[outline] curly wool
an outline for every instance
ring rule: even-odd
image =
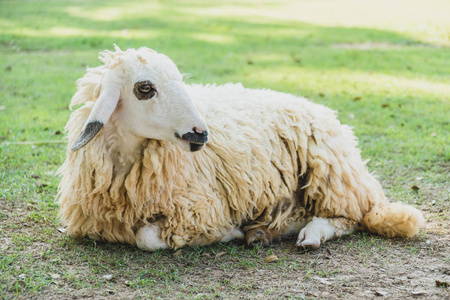
[[[202,151],[190,153],[169,142],[150,140],[144,142],[133,157],[127,157],[118,162],[112,160],[111,155],[124,136],[112,115],[111,123],[115,130],[103,130],[88,144],[77,152],[67,151],[67,158],[59,171],[62,176],[58,194],[62,222],[67,226],[69,234],[79,237],[87,235],[107,241],[134,244],[136,231],[144,225],[157,221],[161,226],[161,236],[173,249],[192,244],[208,244],[219,240],[234,226],[261,224],[283,231],[294,221],[312,215],[325,218],[344,217],[356,222],[374,232],[389,236],[411,236],[417,233],[423,221],[419,211],[399,203],[396,209],[396,222],[410,224],[406,226],[380,228],[378,214],[372,213],[370,217],[364,218],[373,209],[381,209],[388,204],[379,183],[368,171],[360,155],[356,140],[351,129],[337,120],[335,112],[325,107],[291,95],[267,90],[244,89],[240,84],[227,84],[222,86],[185,85],[188,93],[210,128],[211,140]],[[105,52],[103,59],[105,66],[89,69],[86,75],[78,81],[78,89],[70,105],[85,104],[73,112],[66,127],[69,145],[77,138],[101,90],[101,79],[106,69],[121,63],[113,52]],[[293,204],[277,210],[286,199]]]

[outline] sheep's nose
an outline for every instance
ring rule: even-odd
[[[205,137],[208,136],[208,132],[205,130],[198,129],[197,127],[194,127],[193,130],[195,133],[205,136]]]

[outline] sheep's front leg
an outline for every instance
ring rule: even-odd
[[[143,250],[150,251],[154,252],[159,249],[165,249],[169,247],[165,241],[160,238],[160,234],[161,232],[159,226],[156,224],[151,224],[143,227],[139,229],[136,235],[136,241],[137,247]]]
[[[310,222],[301,230],[296,243],[298,247],[302,247],[309,250],[315,250],[319,248],[320,244],[326,241],[335,237],[339,237],[354,232],[358,226],[357,223],[346,218],[338,218],[328,219],[316,217],[313,217],[312,221]]]
[[[235,227],[230,230],[227,235],[223,237],[220,241],[222,243],[226,243],[232,241],[230,240],[239,239],[241,240],[245,238],[245,235],[241,229],[237,227]]]

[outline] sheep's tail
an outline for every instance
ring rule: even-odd
[[[390,238],[395,237],[411,237],[417,234],[422,226],[424,225],[424,219],[421,212],[413,207],[402,203],[389,203],[385,202],[380,205],[375,206],[363,219],[363,226],[367,228],[370,231]]]

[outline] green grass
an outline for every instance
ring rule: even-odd
[[[440,224],[441,233],[447,234],[450,182],[450,20],[450,4],[443,0],[432,1],[425,7],[418,1],[410,1],[407,6],[369,3],[366,10],[351,0],[340,1],[209,1],[201,0],[179,1],[55,1],[0,1],[0,229],[0,299],[81,290],[79,295],[116,296],[129,289],[139,296],[163,297],[169,293],[178,298],[197,297],[210,298],[242,293],[251,297],[261,292],[249,276],[237,282],[227,277],[206,280],[213,285],[188,285],[185,279],[200,273],[199,268],[217,268],[226,273],[240,273],[258,269],[277,272],[300,272],[299,278],[329,277],[338,272],[335,267],[304,266],[310,258],[290,256],[270,265],[262,264],[263,258],[274,251],[279,255],[296,251],[292,248],[248,249],[239,244],[184,249],[179,257],[168,251],[149,254],[128,246],[99,244],[86,240],[75,240],[59,232],[58,208],[54,201],[59,179],[54,174],[65,158],[64,127],[70,114],[68,104],[75,90],[75,81],[83,75],[87,66],[98,66],[98,51],[112,48],[113,42],[124,48],[147,46],[170,56],[183,72],[191,75],[187,82],[202,83],[242,82],[246,87],[274,89],[303,96],[337,110],[342,122],[353,126],[360,142],[363,158],[370,158],[369,169],[377,172],[390,198],[414,204],[429,212],[428,220]],[[363,234],[337,241],[337,251],[355,254],[364,262],[370,260],[372,251],[390,261],[388,249],[397,242]],[[432,254],[440,249],[435,245],[423,249],[407,243],[399,249],[404,255]],[[264,289],[266,296],[280,295],[280,287]],[[113,281],[102,279],[104,274],[114,274]],[[214,259],[215,255],[224,251],[228,253],[220,259]],[[417,191],[410,189],[414,184],[421,188]]]

